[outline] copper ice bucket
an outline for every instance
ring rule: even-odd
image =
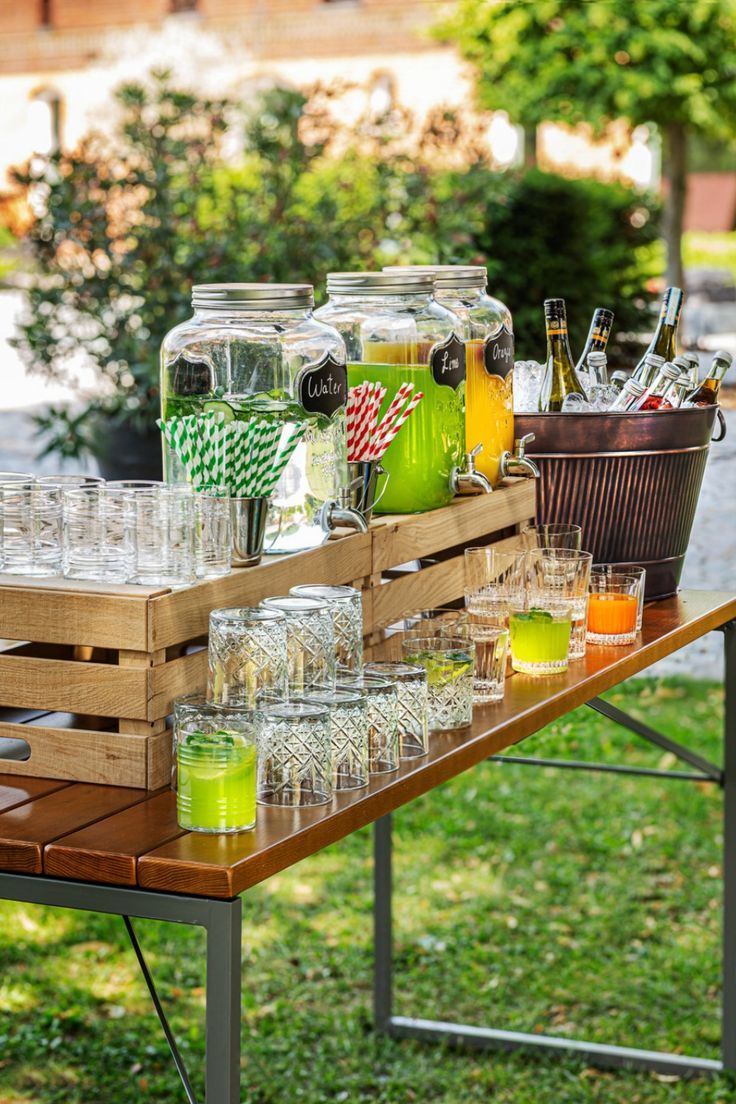
[[[534,432],[536,438],[527,453],[540,465],[541,477],[538,484],[537,521],[544,523],[561,522],[581,524],[584,548],[593,553],[594,562],[639,564],[647,569],[647,598],[665,597],[676,593],[686,554],[718,407],[629,414],[520,414],[515,417],[515,437]]]

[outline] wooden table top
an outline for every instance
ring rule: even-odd
[[[472,726],[458,731],[431,734],[429,755],[416,762],[403,762],[395,773],[371,777],[367,789],[339,794],[329,805],[301,810],[259,806],[256,829],[232,836],[185,833],[176,824],[175,795],[169,790],[154,793],[118,787],[70,783],[0,774],[0,870],[228,899],[384,815],[513,744],[660,659],[736,617],[736,597],[724,593],[693,591],[646,606],[642,635],[631,647],[610,648],[589,646],[586,658],[572,663],[566,674],[540,680],[516,674],[508,680],[504,701],[475,708]]]

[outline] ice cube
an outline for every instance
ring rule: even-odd
[[[562,407],[562,413],[578,413],[589,412],[592,408],[583,396],[576,393],[566,395]]]
[[[600,412],[607,411],[619,394],[617,388],[609,384],[594,384],[591,388],[589,394],[589,403],[592,410],[596,412]]]

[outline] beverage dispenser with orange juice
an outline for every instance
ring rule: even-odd
[[[514,343],[512,317],[506,305],[487,293],[487,270],[482,266],[448,265],[387,267],[386,271],[411,273],[422,272],[432,274],[436,299],[460,318],[466,350],[466,448],[469,453],[480,443],[482,449],[475,459],[475,466],[495,487],[506,474],[535,474],[532,465],[515,446],[513,404]]]

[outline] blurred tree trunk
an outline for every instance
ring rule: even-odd
[[[533,168],[537,166],[537,126],[532,127],[528,127],[524,129],[524,164],[526,168]]]
[[[682,240],[687,182],[687,134],[684,124],[674,121],[666,127],[664,136],[665,172],[669,184],[664,213],[664,234],[667,250],[667,286],[684,287],[684,277],[682,259]]]

